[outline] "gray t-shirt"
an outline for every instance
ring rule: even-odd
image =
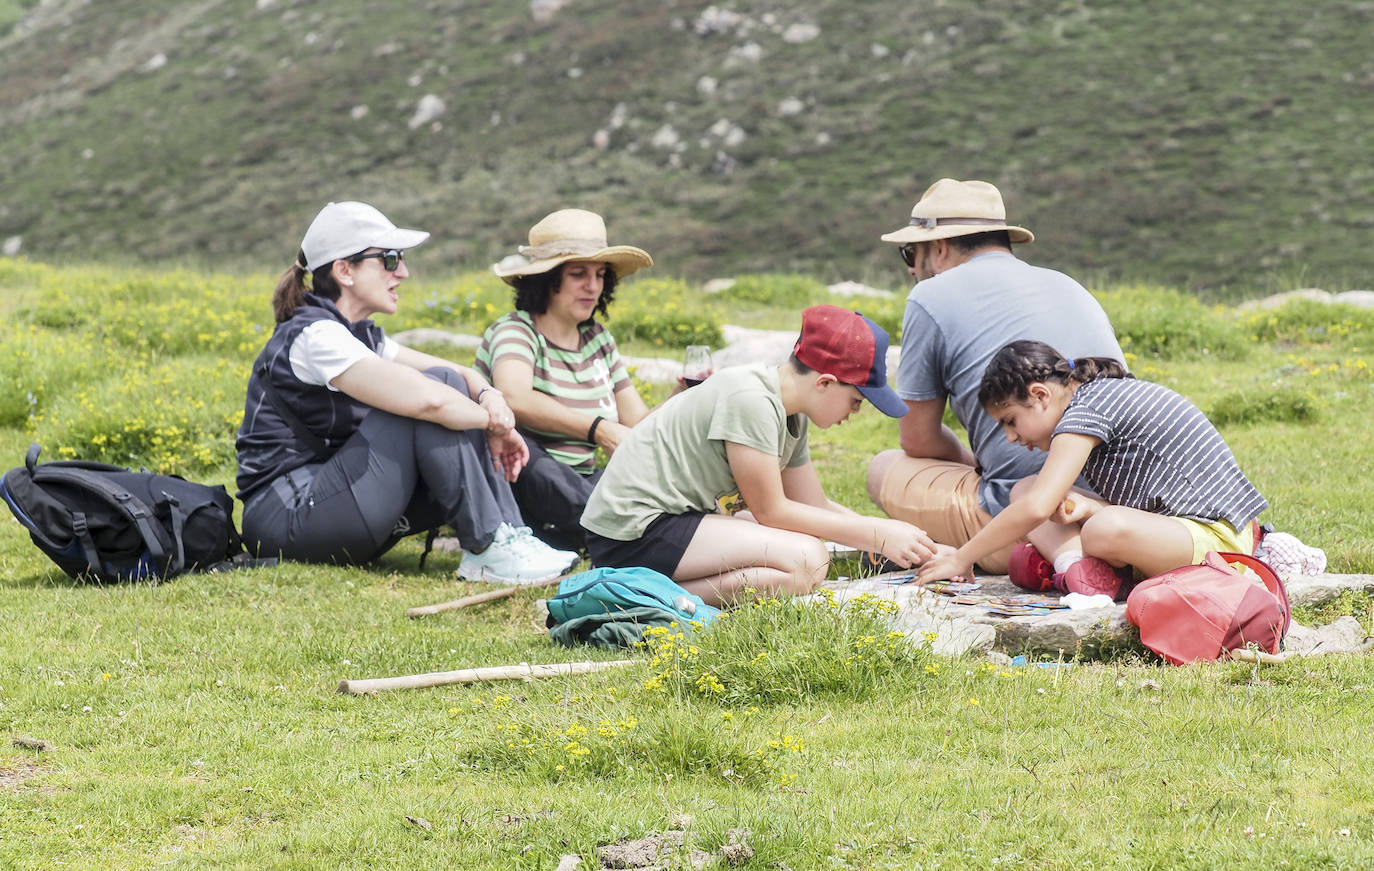
[[[1021,338],[1045,342],[1067,357],[1102,356],[1125,361],[1106,314],[1093,296],[1082,285],[1060,272],[1028,265],[1006,251],[984,252],[962,264],[916,284],[908,297],[895,390],[905,400],[949,399],[956,417],[969,434],[970,446],[982,469],[979,500],[983,509],[994,515],[1006,506],[1012,484],[1039,471],[1046,455],[1009,444],[995,420],[981,408],[976,397],[988,361],[1002,346]]]
[[[1208,523],[1226,519],[1235,530],[1241,530],[1267,506],[1267,502],[1242,472],[1222,436],[1194,404],[1164,385],[1133,379],[1099,378],[1079,386],[1053,432],[1089,435],[1102,440],[1090,453],[1083,474],[1095,491],[1110,503],[1174,517],[1182,517]]]
[[[718,511],[724,506],[737,511],[738,486],[730,470],[725,447],[729,441],[778,456],[780,470],[809,463],[805,415],[784,415],[776,366],[752,365],[721,369],[701,384],[669,399],[665,404],[634,427],[612,456],[581,517],[582,526],[604,537],[621,541],[635,541],[658,515]]]

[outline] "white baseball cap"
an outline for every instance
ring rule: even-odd
[[[372,247],[402,250],[420,245],[429,238],[430,232],[398,228],[375,207],[361,202],[329,202],[313,219],[300,246],[306,258],[306,271],[312,271],[335,260],[352,256]]]

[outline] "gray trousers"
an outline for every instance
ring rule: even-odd
[[[580,551],[585,546],[584,531],[580,525],[580,518],[591,493],[603,471],[599,469],[589,475],[581,474],[570,466],[553,458],[543,446],[529,437],[524,438],[530,453],[530,460],[512,486],[513,493],[527,524],[542,541],[557,549]]]
[[[242,521],[243,538],[251,553],[300,561],[356,564],[371,561],[393,547],[401,538],[446,524],[452,527],[464,549],[479,550],[489,545],[499,524],[524,525],[510,486],[493,466],[484,430],[453,431],[439,425],[375,410],[366,416],[359,428],[327,462],[304,466],[274,480],[245,506]],[[444,382],[468,395],[467,383],[452,369],[438,367],[425,371],[426,376]]]

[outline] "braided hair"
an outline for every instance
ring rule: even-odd
[[[1133,377],[1118,360],[1108,357],[1083,357],[1069,361],[1046,343],[1029,340],[1017,340],[1002,347],[990,360],[981,381],[978,397],[980,405],[986,407],[1003,404],[1010,401],[1026,401],[1029,397],[1028,388],[1031,383],[1058,383],[1066,386],[1070,381],[1085,383],[1100,378],[1128,378]]]

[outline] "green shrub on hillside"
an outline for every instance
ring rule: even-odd
[[[46,412],[33,418],[33,437],[48,449],[52,458],[92,460],[127,466],[144,466],[161,473],[192,474],[223,467],[235,461],[234,434],[241,421],[247,371],[225,365],[221,357],[181,357],[156,363],[141,361],[109,372],[109,377],[73,384]]]
[[[1313,345],[1345,340],[1364,342],[1374,340],[1374,311],[1346,305],[1336,305],[1309,300],[1294,300],[1275,310],[1251,312],[1243,316],[1243,322],[1252,330],[1256,341],[1298,345]]]
[[[900,344],[904,311],[906,301],[905,296],[895,296],[891,298],[867,297],[833,297],[835,304],[860,312],[882,327],[889,335],[891,345],[895,347]],[[895,372],[889,372],[889,379],[895,379]]]
[[[464,273],[450,282],[418,281],[404,283],[400,288],[401,301],[396,314],[385,318],[381,322],[388,333],[398,333],[407,329],[430,328],[480,335],[493,321],[514,309],[513,289],[488,272]]]
[[[703,298],[699,291],[679,280],[653,278],[634,283],[633,292],[618,296],[607,320],[620,345],[638,340],[660,346],[680,347],[690,344],[702,344],[718,347],[724,342],[720,329],[722,313],[716,304]]]
[[[1280,387],[1263,387],[1231,392],[1220,397],[1210,405],[1206,412],[1208,419],[1217,426],[1237,424],[1291,422],[1308,422],[1316,418],[1318,411],[1318,401],[1310,392],[1284,386]]]
[[[863,698],[885,691],[918,692],[920,686],[939,670],[929,649],[936,636],[915,637],[893,630],[889,621],[898,608],[893,602],[866,593],[842,602],[828,589],[819,590],[820,603],[773,599],[756,599],[719,615],[707,630],[689,634],[677,628],[651,628],[645,632],[643,644],[651,656],[652,675],[644,684],[645,689],[675,698],[712,699],[731,706],[767,705],[812,695]]]
[[[1193,297],[1178,291],[1146,286],[1137,286],[1100,292],[1097,295],[1115,330],[1123,350],[1129,358],[1190,359],[1209,356],[1226,360],[1241,359],[1247,354],[1249,336],[1235,316],[1219,306],[1208,306]]]
[[[826,286],[813,277],[794,274],[763,273],[738,276],[730,286],[717,295],[723,303],[740,303],[787,307],[799,309],[825,300],[828,295]]]
[[[764,739],[753,726],[753,714],[722,711],[711,702],[668,706],[620,695],[612,686],[603,696],[593,693],[571,698],[566,708],[549,717],[533,714],[507,694],[479,695],[472,702],[473,708],[488,709],[505,720],[494,724],[481,742],[472,746],[468,735],[459,742],[471,746],[463,756],[463,765],[477,770],[525,773],[555,782],[653,775],[659,778],[694,777],[720,778],[720,783],[746,783],[753,786],[791,786],[806,763],[805,741],[784,730]],[[632,704],[638,716],[625,712]]]
[[[60,395],[71,385],[90,378],[94,372],[98,377],[111,371],[120,357],[109,343],[93,340],[89,336],[62,332],[45,326],[14,324],[0,348],[0,426],[22,427],[46,412],[52,399]]]

